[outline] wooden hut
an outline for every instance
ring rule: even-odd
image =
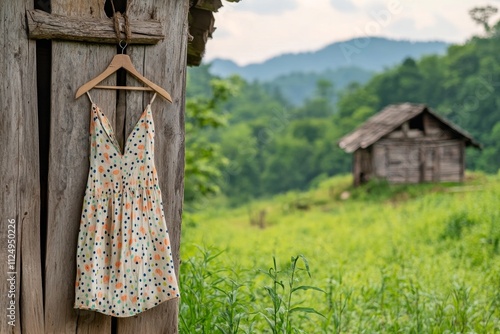
[[[75,93],[78,87],[104,70],[118,51],[117,39],[131,35],[126,51],[141,74],[169,92],[173,103],[157,98],[152,108],[156,126],[155,145],[155,158],[176,269],[178,271],[183,192],[184,160],[184,113],[186,66],[200,64],[207,39],[214,30],[214,12],[222,5],[220,0],[177,1],[173,0],[113,0],[116,11],[127,12],[128,21],[121,15],[117,26],[113,21],[110,0],[9,0],[0,2],[0,72],[2,80],[0,87],[1,120],[0,125],[0,210],[2,217],[0,233],[0,302],[2,309],[0,333],[177,333],[178,300],[171,300],[132,318],[114,318],[90,311],[78,311],[73,308],[78,230],[89,166],[89,134],[90,103],[85,97],[75,100]],[[109,90],[96,90],[93,95],[109,118],[121,144],[131,131],[150,97],[150,92],[129,92]],[[107,78],[103,85],[133,85],[138,83],[124,73]]]
[[[465,161],[465,148],[469,145],[480,149],[480,144],[467,132],[438,115],[425,105],[405,103],[388,106],[370,118],[353,132],[346,135],[339,141],[339,145],[346,153],[353,153],[353,163],[352,172],[355,186],[374,178],[385,179],[392,183],[444,182],[442,181],[459,182],[464,179]]]

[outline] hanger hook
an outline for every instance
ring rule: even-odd
[[[122,50],[122,54],[124,54],[124,51],[127,46],[128,45],[126,41],[122,40],[119,41],[119,46]],[[124,45],[121,44],[124,43]]]

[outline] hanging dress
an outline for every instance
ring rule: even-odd
[[[75,308],[91,310],[117,317],[132,316],[151,308],[165,301],[180,296],[174,269],[172,253],[154,159],[154,126],[151,107],[155,94],[145,109],[125,143],[123,154],[108,119],[87,93],[92,104],[90,127],[90,167],[83,205],[78,239],[77,260],[77,272],[75,286]]]

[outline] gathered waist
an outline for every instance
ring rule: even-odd
[[[152,193],[161,193],[159,186],[155,184],[151,185],[145,185],[137,184],[133,186],[124,186],[118,183],[113,183],[108,185],[102,186],[97,186],[89,188],[88,187],[88,191],[92,196],[101,197],[105,196],[110,197],[117,197],[122,196],[125,194],[133,195],[140,194],[144,194],[148,195]]]

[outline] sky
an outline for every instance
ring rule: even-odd
[[[231,3],[223,0],[224,7],[215,14],[216,31],[208,42],[204,62],[217,58],[231,59],[240,65],[261,62],[279,54],[314,51],[334,42],[347,40],[355,37],[378,36],[416,41],[438,40],[456,43],[462,43],[472,36],[482,33],[483,29],[470,19],[468,12],[471,8],[490,4],[500,7],[500,0],[483,1],[479,0],[242,0],[238,3]]]

